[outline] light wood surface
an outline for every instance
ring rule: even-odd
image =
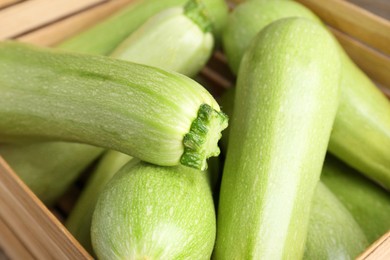
[[[70,234],[66,229],[50,212],[43,204],[16,175],[0,156],[0,226],[2,241],[0,241],[2,245],[7,245],[7,243],[12,243],[13,247],[7,247],[7,254],[10,256],[18,254],[31,254],[34,258],[39,259],[93,259],[85,250]],[[22,246],[26,247],[24,251],[19,251]]]
[[[0,0],[0,8],[3,8],[11,5],[22,1],[23,0]]]
[[[331,29],[332,32],[354,62],[371,78],[383,86],[390,89],[390,56],[385,55],[375,50],[347,35],[346,34],[334,29]]]
[[[102,5],[98,5],[83,12],[77,15],[72,16],[68,18],[49,25],[39,30],[36,30],[15,38],[24,42],[34,43],[34,44],[46,46],[52,46],[88,28],[94,24],[113,14],[116,10],[117,11],[128,4],[135,0],[115,0]]]
[[[390,231],[384,235],[373,244],[361,255],[356,259],[358,260],[389,260],[390,258]]]
[[[4,39],[14,37],[21,34],[54,21],[91,6],[105,1],[103,0],[35,0],[33,1],[25,1],[7,8],[0,10],[0,39]]]
[[[390,55],[390,21],[382,18],[364,9],[343,0],[296,0],[299,2],[310,8],[312,10],[325,22],[336,29],[345,33],[388,55]]]

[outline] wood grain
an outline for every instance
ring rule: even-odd
[[[379,52],[371,48],[349,36],[337,30],[331,28],[332,32],[354,62],[371,78],[375,81],[379,83],[383,86],[390,89],[390,57]],[[389,43],[390,46],[390,40]]]
[[[358,257],[357,260],[389,260],[390,258],[390,231],[389,231],[368,248],[365,252]]]
[[[388,55],[390,55],[390,22],[364,9],[343,0],[328,0],[324,1],[312,0],[296,0],[305,5],[318,15],[323,21],[334,28],[347,34]]]
[[[117,11],[128,4],[135,0],[115,0],[107,3],[90,8],[79,14],[69,17],[65,19],[49,25],[39,30],[33,31],[24,35],[17,37],[18,40],[44,46],[51,46],[55,45],[72,36],[88,28],[107,17],[111,15],[116,11]]]
[[[0,0],[0,8],[3,8],[17,3],[23,1],[21,0]]]
[[[1,232],[0,235],[4,241],[6,234],[14,240],[13,247],[7,248],[8,251],[13,250],[9,255],[17,253],[19,246],[23,244],[35,259],[92,259],[91,257],[69,233],[66,229],[50,212],[43,204],[27,187],[16,175],[0,156],[0,218],[4,223],[3,228],[6,227],[13,232],[14,236],[10,236],[9,232],[7,233]]]
[[[0,239],[0,243],[3,247],[8,256],[12,259],[23,259],[25,260],[34,259],[33,255],[31,253],[25,246],[18,238],[10,227],[8,227],[4,221],[0,218],[0,232],[1,234]]]
[[[11,38],[38,27],[42,26],[60,18],[88,7],[105,1],[103,0],[85,0],[81,1],[77,0],[36,0],[34,1],[26,1],[2,10],[0,10],[0,39],[4,39]]]

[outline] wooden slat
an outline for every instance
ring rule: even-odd
[[[390,20],[390,1],[388,0],[348,0],[348,1],[365,9],[377,15],[378,15],[387,20]]]
[[[356,38],[370,46],[371,46],[388,55],[390,55],[390,22],[363,9],[346,1],[340,0],[328,0],[324,1],[314,0],[296,0],[305,5],[318,15],[322,20],[334,28]]]
[[[109,16],[123,7],[135,0],[114,0],[97,6],[93,8],[88,9],[81,13],[76,15],[47,26],[39,30],[38,30],[16,38],[21,41],[32,43],[44,46],[52,46],[57,44],[66,39],[88,28],[98,22]]]
[[[8,256],[12,259],[22,259],[27,260],[34,259],[33,255],[31,253],[25,246],[18,238],[10,228],[6,225],[4,221],[0,218],[0,245],[1,243],[3,249]]]
[[[379,83],[386,88],[390,88],[390,57],[374,50],[347,35],[342,33],[337,30],[331,29],[333,33],[344,48],[347,53],[358,66],[369,76],[375,81]],[[389,43],[390,46],[390,40]]]
[[[6,7],[10,5],[12,5],[16,3],[23,1],[21,0],[0,0],[0,8],[2,8]]]
[[[389,231],[368,248],[364,253],[357,258],[357,260],[389,260],[390,258],[390,231]]]
[[[15,174],[0,156],[0,217],[9,228],[31,253],[36,259],[92,259],[91,257],[70,234],[66,229],[50,212],[43,204],[27,187]],[[1,232],[0,236],[4,236]]]
[[[0,39],[5,39],[14,37],[33,29],[44,25],[65,16],[101,2],[105,0],[85,0],[81,1],[77,0],[36,0],[34,1],[26,1],[2,10],[0,10]]]

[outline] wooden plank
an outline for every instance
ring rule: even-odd
[[[389,231],[368,248],[365,252],[358,257],[357,260],[386,260],[390,259],[390,231]]]
[[[4,39],[11,38],[49,23],[60,18],[81,10],[88,7],[106,1],[104,0],[85,0],[81,1],[77,0],[37,0],[33,1],[26,1],[2,10],[0,12],[0,39]]]
[[[390,1],[388,0],[348,0],[348,1],[365,9],[377,15],[378,15],[387,20],[390,20]]]
[[[343,0],[328,0],[324,1],[312,0],[296,0],[305,5],[318,15],[323,21],[334,28],[347,34],[388,55],[390,55],[390,22],[364,9]]]
[[[22,259],[27,260],[34,259],[33,255],[31,253],[18,238],[10,228],[6,225],[4,221],[0,218],[0,244],[4,250],[7,255],[8,256],[12,259]]]
[[[0,9],[4,8],[11,5],[15,4],[22,1],[23,0],[0,0]]]
[[[91,257],[70,234],[66,229],[50,212],[43,204],[27,187],[15,174],[0,156],[0,217],[10,229],[32,254],[36,259],[92,259]],[[17,250],[17,248],[7,248],[7,250]],[[0,236],[4,236],[1,232]]]
[[[390,57],[374,50],[370,48],[358,41],[345,34],[344,34],[337,30],[331,28],[331,30],[336,37],[347,53],[358,66],[370,77],[375,81],[381,84],[382,86],[390,89]]]
[[[49,25],[43,28],[18,37],[17,38],[18,40],[44,46],[51,46],[55,45],[72,36],[88,28],[119,10],[123,7],[134,1],[135,0],[114,0],[88,9],[81,13],[74,16],[69,17],[65,19]]]

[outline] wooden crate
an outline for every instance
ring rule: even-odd
[[[48,209],[43,204],[14,173],[4,160],[0,156],[0,259],[8,257],[12,259],[88,259],[92,258],[64,227],[61,222],[71,208],[75,198],[64,197],[54,208]],[[0,0],[0,39],[13,39],[45,46],[52,46],[100,21],[126,5],[131,4],[132,0],[36,0],[32,1],[14,0]],[[350,56],[378,85],[385,94],[390,98],[390,22],[343,0],[297,0],[311,9],[325,21]],[[233,86],[234,78],[229,72],[223,54],[217,50],[212,59],[202,71],[201,76],[213,87],[212,92],[217,95],[225,89]],[[390,233],[387,233],[362,254],[358,259],[390,259]],[[388,0],[352,0],[378,8],[390,19],[390,5],[379,6]],[[234,6],[234,0],[229,3]]]

